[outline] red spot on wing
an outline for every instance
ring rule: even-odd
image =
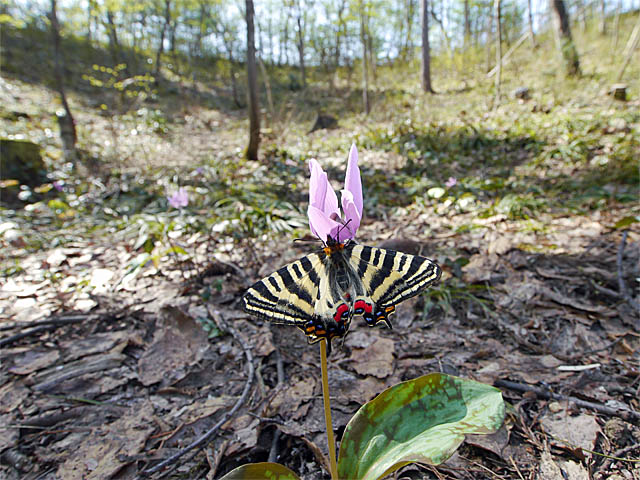
[[[337,307],[336,311],[334,315],[334,319],[337,323],[342,322],[343,322],[347,319],[343,319],[343,315],[344,313],[349,311],[349,307],[345,302]]]
[[[354,310],[363,309],[365,313],[371,313],[373,308],[372,304],[367,303],[363,300],[359,300],[355,302],[354,306]]]

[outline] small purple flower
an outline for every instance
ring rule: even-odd
[[[358,164],[358,155],[356,146],[353,144],[350,151],[345,179],[345,188],[341,192],[341,201],[343,216],[340,215],[337,196],[330,184],[327,175],[315,159],[310,160],[309,164],[311,173],[310,181],[308,216],[311,232],[325,242],[330,238],[339,242],[345,241],[354,238],[361,221],[363,210],[362,186]]]
[[[457,184],[457,179],[454,177],[448,177],[450,178],[446,181],[445,185],[447,188],[451,188]]]
[[[64,183],[62,181],[56,180],[52,182],[53,187],[59,192],[63,190]]]
[[[202,175],[204,173],[204,169],[202,167],[198,167],[196,170],[196,174],[198,175]]]
[[[174,208],[179,209],[187,206],[189,201],[189,197],[187,191],[184,187],[180,187],[177,192],[174,193],[167,197],[169,205]]]

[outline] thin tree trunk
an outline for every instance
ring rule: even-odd
[[[113,16],[113,12],[109,9],[106,10],[107,20],[107,26],[109,42],[109,47],[112,57],[112,59],[115,65],[120,64],[120,47],[115,24]]]
[[[501,0],[495,0],[494,4],[496,27],[497,34],[496,37],[496,64],[495,93],[494,108],[498,107],[500,103],[501,77],[502,69],[502,38],[501,15]]]
[[[612,51],[616,51],[619,38],[619,26],[622,9],[622,0],[619,0],[617,5],[613,28],[614,34]],[[612,58],[616,58],[613,55]]]
[[[577,76],[581,75],[579,57],[572,38],[568,13],[565,6],[564,0],[552,0],[552,2],[556,26],[556,35],[558,48],[562,57],[567,75],[572,76]]]
[[[532,1],[528,0],[528,24],[532,46],[533,48],[537,48],[537,44],[534,32],[533,26],[533,22]]]
[[[154,76],[157,84],[160,72],[161,65],[162,55],[164,51],[164,42],[167,28],[171,20],[171,16],[170,11],[171,0],[165,0],[165,11],[164,22],[160,34],[160,40],[156,55],[156,59],[154,72]]]
[[[422,23],[421,27],[422,43],[422,69],[421,82],[423,91],[429,93],[435,93],[432,87],[430,68],[430,55],[429,32],[429,9],[428,0],[421,0],[421,19]]]
[[[247,67],[248,89],[249,132],[249,143],[247,148],[246,157],[252,160],[257,160],[260,140],[260,128],[259,105],[257,78],[255,41],[254,20],[254,9],[253,0],[245,0],[246,8],[247,42]]]
[[[600,0],[600,8],[601,12],[600,25],[600,34],[605,36],[606,32],[606,7],[605,0]]]
[[[304,58],[304,37],[302,29],[302,13],[298,4],[299,9],[298,14],[296,20],[298,29],[297,30],[297,47],[299,55],[299,64],[301,75],[301,80],[303,89],[306,88],[306,74]]]
[[[495,16],[493,11],[488,17],[489,24],[487,29],[486,52],[486,67],[487,73],[491,68],[491,51],[493,43],[493,36],[494,24]]]
[[[361,1],[360,3],[360,35],[363,51],[362,61],[363,79],[363,104],[366,116],[370,113],[370,105],[368,93],[369,86],[368,83],[368,57],[364,15],[364,8]]]
[[[63,61],[61,49],[61,41],[57,16],[57,7],[56,0],[51,0],[51,19],[52,33],[54,48],[54,73],[57,89],[60,95],[61,101],[65,112],[64,116],[59,115],[58,120],[60,128],[60,133],[66,160],[72,162],[75,166],[76,158],[76,151],[75,147],[77,140],[77,134],[75,126],[75,122],[68,104],[65,92],[63,74]]]

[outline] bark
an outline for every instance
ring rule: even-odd
[[[77,141],[77,134],[75,126],[75,122],[68,104],[65,92],[63,76],[63,62],[61,48],[61,41],[57,16],[57,5],[56,0],[51,0],[51,23],[54,48],[54,75],[57,89],[65,112],[64,116],[58,116],[61,138],[66,159],[75,164],[76,156],[75,145]]]
[[[606,7],[605,0],[600,0],[600,8],[601,12],[600,25],[600,34],[605,36],[606,32]]]
[[[167,28],[171,21],[171,14],[170,10],[171,4],[171,0],[165,0],[165,11],[164,20],[160,34],[160,39],[158,49],[156,55],[156,59],[154,72],[154,76],[157,84],[159,76],[161,65],[162,56],[164,52],[164,44]]]
[[[423,91],[429,93],[434,93],[431,82],[430,63],[429,27],[429,9],[428,0],[421,0],[421,17],[422,23],[421,27],[422,31],[422,74],[421,78]]]
[[[362,63],[363,77],[363,104],[366,116],[370,113],[370,105],[368,91],[369,87],[368,82],[368,52],[365,28],[364,8],[361,2],[360,5],[360,35],[363,51]]]
[[[260,127],[259,104],[257,77],[255,41],[254,18],[254,9],[253,0],[245,0],[246,8],[247,44],[247,66],[248,88],[249,133],[249,144],[247,148],[246,157],[252,160],[257,160],[260,140]]]
[[[494,109],[498,107],[500,103],[501,77],[502,69],[502,37],[501,14],[501,0],[495,0],[494,4],[496,27],[496,66],[495,91]]]
[[[556,29],[557,46],[562,57],[566,73],[570,76],[578,76],[581,74],[578,54],[572,38],[568,13],[565,5],[564,0],[552,0]]]

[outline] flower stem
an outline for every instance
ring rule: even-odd
[[[330,407],[330,401],[327,368],[327,350],[326,339],[322,339],[320,343],[322,382],[323,399],[326,428],[328,440],[328,445],[330,464],[330,472],[332,480],[338,480],[335,448],[335,444]]]

